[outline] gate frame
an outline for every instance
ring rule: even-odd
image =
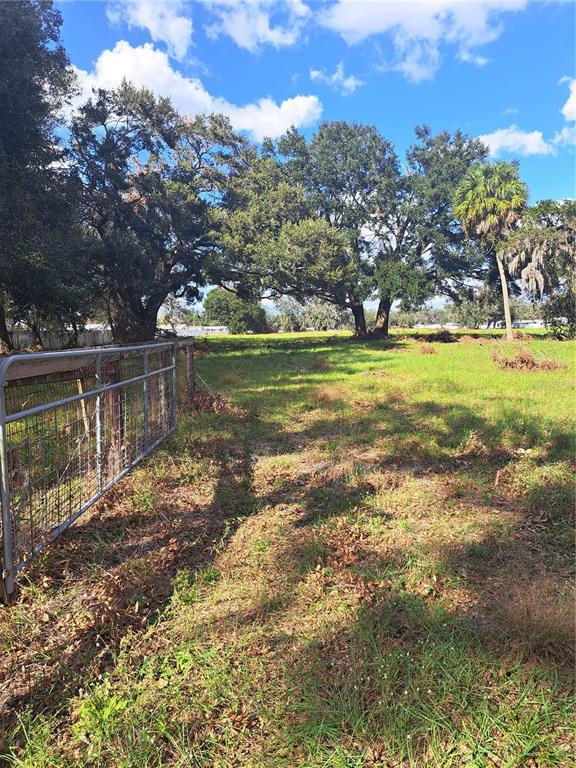
[[[177,386],[176,365],[177,345],[174,340],[122,346],[111,346],[25,354],[12,354],[0,360],[0,492],[2,547],[0,554],[0,599],[7,604],[15,593],[15,577],[31,558],[39,553],[52,541],[71,525],[112,486],[146,456],[175,431],[177,423]],[[11,502],[8,459],[7,425],[12,422],[55,409],[66,404],[87,399],[95,396],[96,426],[95,430],[96,448],[95,452],[97,485],[97,491],[63,522],[47,531],[43,541],[35,546],[25,559],[15,563],[13,556],[14,545],[11,514]],[[5,393],[9,368],[16,362],[49,360],[74,357],[81,358],[94,357],[96,387],[90,390],[19,411],[13,414],[7,414]],[[142,451],[108,482],[102,484],[102,394],[140,381],[143,383],[144,423],[145,435]],[[146,445],[149,412],[148,379],[172,372],[172,402],[171,425],[168,431],[150,445]],[[127,352],[142,352],[145,373],[107,385],[102,385],[102,358],[111,354],[120,355]],[[155,350],[171,349],[171,365],[149,371],[149,354]]]

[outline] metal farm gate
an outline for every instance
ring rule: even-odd
[[[9,356],[0,360],[0,432],[1,570],[0,591],[6,601],[15,589],[14,578],[27,561],[70,525],[116,481],[171,433],[176,426],[176,348],[173,342]]]

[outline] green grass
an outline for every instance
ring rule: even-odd
[[[51,690],[22,696],[5,737],[5,762],[17,766],[150,768],[160,766],[291,768],[398,766],[405,768],[549,768],[572,765],[574,625],[570,589],[573,579],[574,345],[537,338],[516,343],[566,366],[553,371],[527,372],[497,369],[491,354],[510,346],[496,339],[431,345],[436,354],[422,354],[423,342],[400,333],[387,342],[355,342],[340,333],[212,338],[196,362],[201,376],[245,412],[185,414],[174,437],[125,481],[98,528],[83,522],[50,549],[44,567],[51,573],[69,534],[123,585],[116,615],[98,629],[104,651],[83,661],[53,670]],[[32,585],[9,617],[0,639],[7,653],[35,635],[34,612],[47,593]],[[85,562],[64,589],[51,594],[50,611],[66,611],[94,586],[94,573]],[[147,605],[148,619],[140,626],[124,620]],[[116,534],[126,520],[126,539]],[[130,543],[144,529],[139,546]],[[32,569],[31,584],[42,577]]]

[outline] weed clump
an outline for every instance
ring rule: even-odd
[[[562,364],[547,358],[537,359],[531,351],[525,348],[521,348],[517,352],[515,356],[510,358],[497,352],[493,353],[492,358],[495,364],[502,369],[509,369],[525,371],[549,371],[566,367]]]
[[[495,627],[499,638],[508,640],[512,646],[519,649],[526,654],[538,658],[554,658],[558,661],[571,665],[574,660],[574,623],[576,619],[573,600],[568,594],[564,594],[550,579],[544,576],[529,583],[515,584],[503,595],[495,610]]]
[[[189,404],[192,409],[197,412],[213,413],[220,415],[229,415],[234,416],[240,420],[245,421],[249,420],[253,415],[248,409],[237,406],[229,400],[218,393],[209,391],[196,390],[193,395],[189,398]]]

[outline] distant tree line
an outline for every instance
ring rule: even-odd
[[[43,329],[66,329],[72,345],[88,319],[106,319],[119,343],[154,339],[161,307],[197,303],[207,286],[220,286],[206,294],[204,316],[228,316],[230,328],[254,330],[270,326],[259,303],[264,297],[279,302],[273,324],[297,327],[352,326],[356,335],[387,335],[393,308],[404,313],[421,310],[432,297],[445,296],[463,315],[504,318],[510,333],[512,300],[521,293],[544,303],[543,317],[561,333],[576,333],[576,203],[545,201],[530,207],[516,163],[488,163],[486,146],[460,131],[434,133],[425,125],[416,128],[414,142],[402,160],[376,127],[339,121],[322,123],[309,141],[294,127],[278,140],[266,140],[258,147],[234,131],[224,115],[181,116],[168,100],[125,82],[115,90],[95,90],[91,98],[72,113],[75,79],[60,38],[61,16],[49,0],[20,0],[0,5],[0,341],[7,350],[12,348],[11,329],[17,322],[29,328],[40,344]],[[373,319],[368,316],[365,305],[368,300],[378,302]]]

